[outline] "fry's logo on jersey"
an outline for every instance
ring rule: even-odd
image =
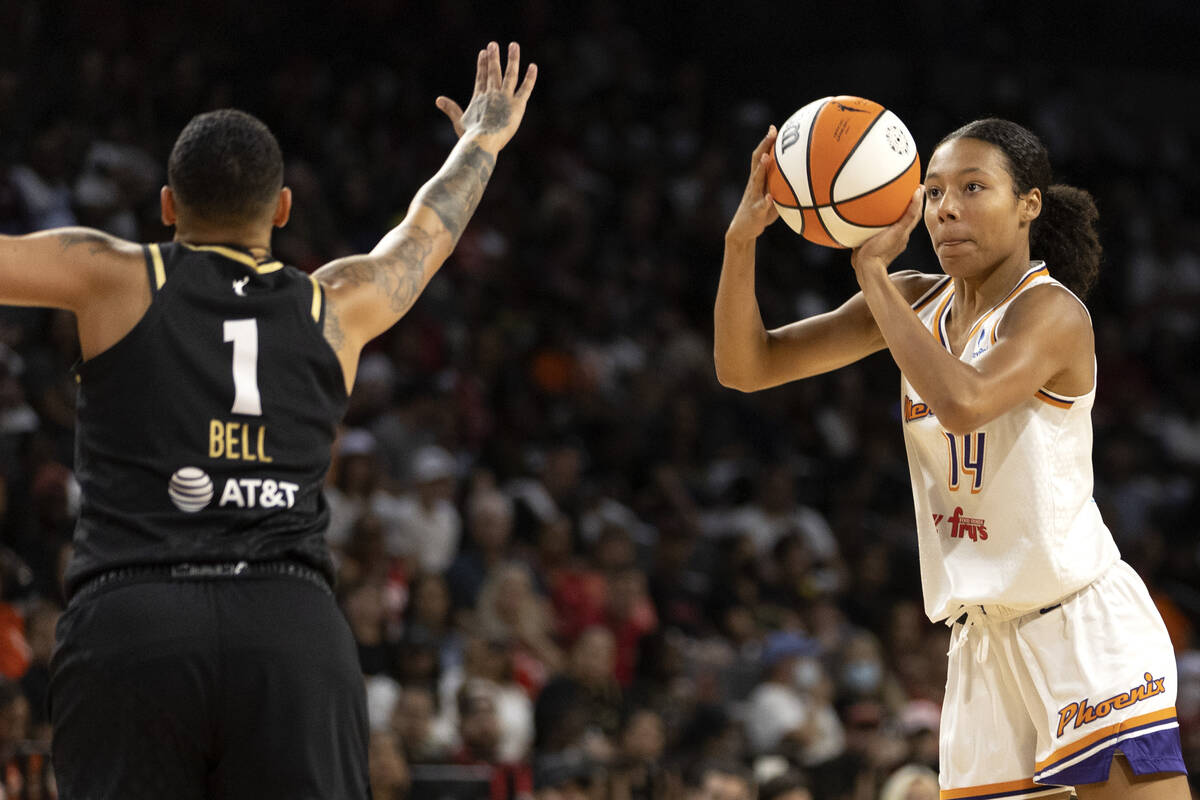
[[[1145,683],[1106,699],[1095,705],[1089,705],[1087,698],[1070,704],[1060,709],[1057,736],[1061,737],[1067,725],[1073,720],[1075,729],[1108,716],[1115,709],[1122,709],[1148,698],[1165,692],[1165,678],[1156,679],[1147,671],[1144,675]]]
[[[973,541],[986,541],[988,537],[985,519],[964,516],[962,507],[956,507],[952,516],[947,519],[943,514],[932,514],[935,529],[939,528],[944,519],[949,525],[950,530],[949,534],[950,538],[969,538]]]

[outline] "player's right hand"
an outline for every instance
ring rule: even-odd
[[[758,237],[766,227],[779,219],[779,213],[767,190],[767,176],[772,150],[777,134],[776,127],[772,125],[751,156],[751,170],[743,196],[726,233],[726,240],[752,240]]]
[[[473,95],[465,111],[453,100],[440,95],[435,102],[450,120],[459,138],[469,132],[481,138],[481,143],[494,151],[501,149],[514,135],[523,117],[527,102],[537,78],[537,65],[530,64],[519,87],[517,83],[520,59],[520,47],[515,41],[509,45],[507,70],[501,69],[499,45],[493,41],[478,55],[476,77]]]

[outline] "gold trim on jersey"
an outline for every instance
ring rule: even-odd
[[[282,269],[283,264],[276,260],[259,263],[250,255],[232,248],[219,245],[194,245],[184,242],[180,242],[187,248],[194,251],[214,252],[243,264],[253,269],[260,274],[266,274]]]
[[[322,302],[322,295],[320,285],[316,278],[310,274],[309,278],[313,286],[313,296],[311,310],[311,314],[314,322],[319,322]]]
[[[152,243],[148,245],[151,256],[154,272],[156,285],[155,289],[161,289],[165,282],[165,272],[163,260],[160,248],[157,243]]]

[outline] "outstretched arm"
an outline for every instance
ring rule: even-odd
[[[85,310],[91,300],[107,292],[114,283],[118,283],[131,264],[136,268],[142,261],[140,247],[97,230],[76,227],[55,229],[19,236],[0,236],[0,304],[59,308],[79,312]]]
[[[341,360],[348,388],[352,384],[361,346],[394,325],[407,311],[454,248],[490,180],[497,154],[517,131],[536,78],[536,66],[530,65],[518,88],[519,47],[514,43],[509,46],[507,70],[502,72],[498,45],[493,42],[479,54],[473,98],[464,113],[453,102],[440,97],[437,104],[447,113],[461,137],[441,169],[416,194],[402,223],[388,233],[369,254],[342,258],[325,265],[314,274],[326,290],[325,335]]]
[[[85,359],[105,350],[127,333],[141,317],[150,303],[150,290],[142,247],[89,228],[61,228],[20,236],[0,236],[0,304],[62,308],[75,312],[82,355]]]

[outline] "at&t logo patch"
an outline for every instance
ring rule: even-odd
[[[211,478],[201,469],[190,466],[179,468],[171,477],[168,486],[168,495],[173,504],[183,512],[194,513],[203,509],[212,501],[214,488]]]

